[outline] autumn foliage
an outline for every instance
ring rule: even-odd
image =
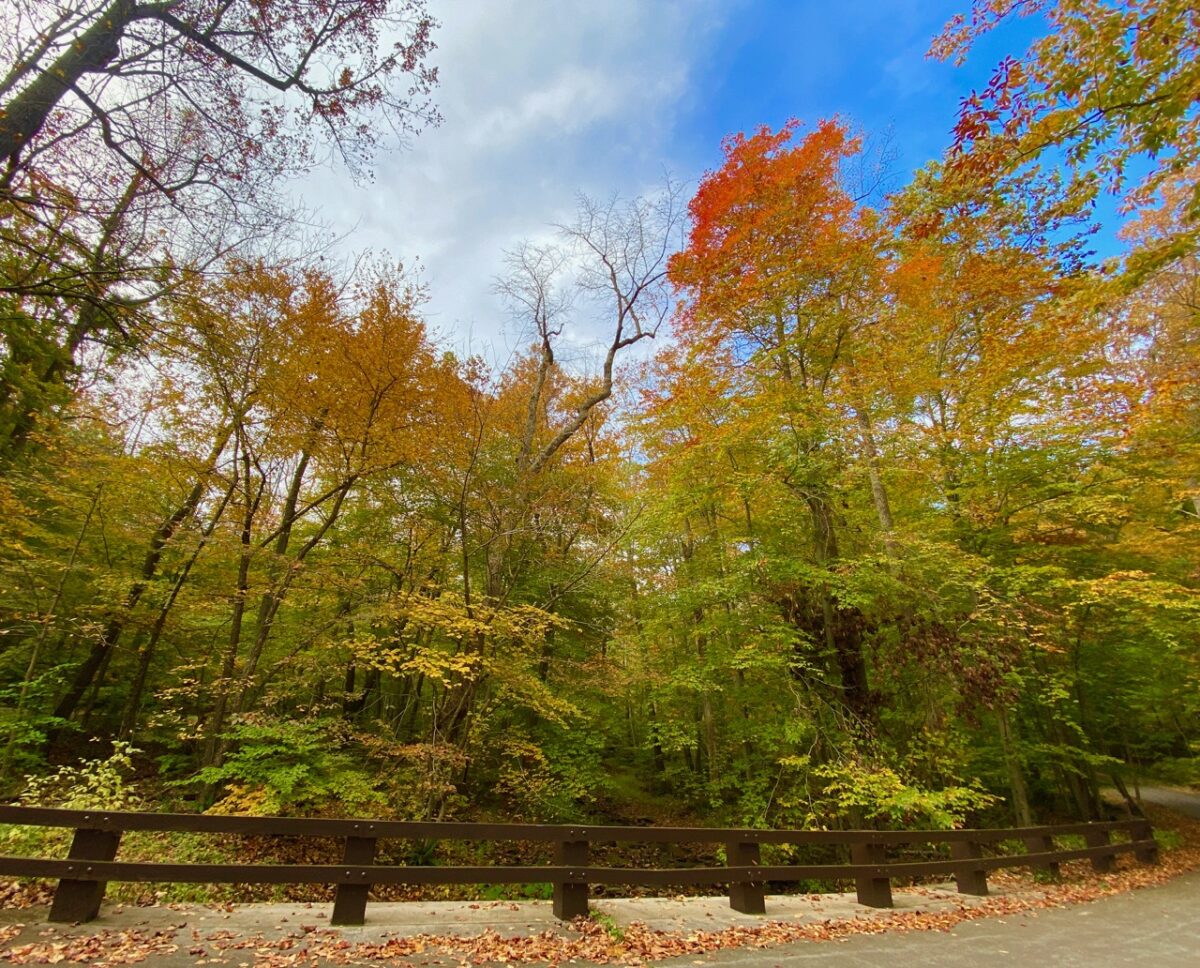
[[[296,225],[253,193],[327,145],[359,165],[374,147],[373,110],[409,134],[427,120],[433,26],[420,2],[111,2],[111,25],[86,4],[54,28],[7,38],[12,71],[0,95],[0,517],[0,769],[7,791],[77,796],[99,770],[110,799],[134,787],[153,804],[239,812],[843,827],[982,824],[1103,815],[1099,789],[1145,772],[1194,783],[1200,718],[1200,440],[1195,11],[1173,2],[980,3],[935,43],[950,58],[1020,11],[1044,14],[1051,32],[966,98],[948,152],[887,193],[872,178],[872,137],[839,118],[730,135],[688,202],[676,183],[632,202],[585,200],[553,240],[514,248],[496,288],[522,342],[503,365],[459,352],[425,325],[420,278],[380,254],[342,266],[293,244]],[[1090,201],[1105,187],[1121,192],[1124,256],[1101,263],[1091,253]],[[583,305],[598,337],[583,364],[573,343]],[[74,88],[45,92],[46,64],[79,69]],[[166,60],[163,76],[136,74],[154,49]],[[186,227],[162,229],[177,208]],[[435,859],[413,843],[413,864]]]

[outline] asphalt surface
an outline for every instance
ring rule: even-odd
[[[1141,786],[1140,794],[1143,801],[1168,808],[1195,818],[1200,819],[1200,794],[1165,787],[1147,786]],[[1196,961],[1200,965],[1200,956]]]
[[[718,966],[777,966],[783,968],[819,962],[829,968],[860,968],[883,965],[927,967],[977,965],[1095,966],[1138,965],[1162,968],[1200,968],[1200,873],[1191,873],[1161,885],[1069,907],[1050,909],[1025,915],[964,921],[947,933],[921,932],[908,934],[858,935],[839,943],[791,944],[767,950],[738,949],[714,953],[704,960]],[[1141,786],[1141,799],[1200,819],[1200,794],[1162,787]],[[661,962],[663,966],[693,964],[686,958]]]
[[[265,947],[298,938],[376,945],[391,939],[427,935],[473,938],[490,931],[506,938],[534,937],[547,933],[568,939],[578,935],[573,927],[555,918],[549,901],[494,902],[373,902],[368,905],[365,926],[331,928],[329,903],[255,903],[218,907],[194,905],[125,906],[106,902],[96,920],[83,924],[49,924],[45,907],[0,910],[0,929],[13,935],[0,951],[32,944],[40,946],[69,943],[100,936],[112,941],[131,931],[144,938],[155,934],[182,951],[229,939],[263,939]],[[653,930],[684,935],[735,928],[754,928],[769,920],[806,924],[890,917],[893,913],[946,913],[983,903],[983,899],[959,894],[951,883],[938,887],[907,888],[894,892],[894,909],[877,909],[860,906],[853,894],[835,893],[767,897],[767,916],[744,914],[731,910],[728,897],[594,898],[589,905],[592,913],[618,929],[640,924]],[[156,956],[162,966],[190,963],[177,954]],[[223,963],[239,964],[236,950]]]
[[[883,965],[948,968],[966,965],[1089,966],[1147,965],[1156,968],[1196,968],[1200,963],[1200,873],[1191,873],[1161,885],[1069,907],[961,922],[950,931],[854,935],[841,942],[802,942],[761,949],[732,949],[656,962],[664,968],[692,968],[701,964],[717,968],[785,968],[820,962],[823,968],[864,968]],[[198,963],[186,940],[190,932],[180,930],[176,951],[153,955],[140,963],[155,968],[181,968]],[[391,963],[414,967],[451,968],[465,963],[461,957],[431,951]],[[252,949],[226,952],[220,959],[209,956],[208,965],[253,965],[257,959]],[[16,944],[47,940],[45,924],[28,931]],[[58,937],[81,931],[66,929]],[[316,964],[306,958],[298,964]]]
[[[1153,966],[1157,968],[1197,968],[1200,964],[1200,874],[1192,873],[1161,885],[1070,907],[1047,910],[1028,915],[965,921],[947,933],[930,932],[854,936],[843,942],[797,943],[764,950],[741,949],[716,952],[704,959],[706,964],[752,968],[760,966],[801,966],[820,962],[823,968],[864,968],[884,965],[928,968],[1005,965],[1105,968],[1116,965]],[[683,958],[660,962],[663,967],[693,965],[697,959]]]

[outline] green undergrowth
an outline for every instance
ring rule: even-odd
[[[1185,846],[1185,839],[1177,830],[1160,828],[1156,827],[1153,831],[1153,835],[1156,843],[1160,850],[1167,851],[1174,850]]]
[[[553,885],[549,883],[534,883],[530,884],[486,884],[478,887],[479,900],[492,901],[549,900],[553,897]]]
[[[189,865],[285,864],[336,864],[341,862],[342,844],[338,838],[274,837],[143,831],[132,831],[123,835],[117,858],[125,861],[162,862]],[[109,757],[66,768],[29,781],[19,803],[83,809],[146,810],[159,801],[148,786],[131,783],[133,749],[119,744]],[[381,840],[376,862],[385,865],[503,867],[552,863],[552,845],[545,843],[416,840]],[[169,884],[110,883],[108,901],[129,904],[176,903],[222,904],[257,901],[332,901],[333,887],[326,885]],[[609,779],[602,797],[597,798],[587,823],[702,826],[729,819],[701,816],[667,797],[639,788],[634,774],[617,771]],[[726,862],[724,845],[632,843],[592,845],[591,862],[597,866],[654,868],[720,866]],[[540,882],[521,884],[444,885],[378,885],[371,894],[379,900],[445,900],[498,901],[547,900],[552,897],[552,884]],[[72,833],[69,829],[0,825],[0,854],[61,859],[66,857]],[[829,845],[762,845],[762,863],[769,865],[837,864],[848,860],[845,848]],[[790,893],[815,893],[850,889],[848,884],[820,879],[771,887]],[[716,889],[712,884],[660,889],[631,888],[628,893],[638,895],[706,893]],[[1181,846],[1184,840],[1176,831],[1155,827],[1155,838],[1164,851]],[[997,843],[996,851],[1014,856],[1027,850],[1023,842],[1014,840]],[[1082,835],[1056,837],[1058,848],[1074,849],[1086,846]],[[479,810],[473,818],[483,822],[522,819]],[[949,856],[947,846],[927,848],[929,858]]]
[[[1150,783],[1157,782],[1170,786],[1200,790],[1200,755],[1190,757],[1168,758],[1159,761],[1145,768],[1142,774],[1145,781]]]

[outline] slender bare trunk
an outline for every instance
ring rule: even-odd
[[[254,520],[265,484],[261,480],[257,491],[252,488],[249,451],[243,448],[242,460],[244,505],[241,530],[238,572],[230,623],[229,637],[217,686],[216,700],[209,721],[202,761],[203,765],[215,765],[219,763],[222,752],[221,734],[224,728],[241,641],[253,549],[252,542]]]
[[[870,701],[867,669],[862,647],[861,629],[855,615],[841,613],[828,586],[823,583],[819,590],[824,638],[827,647],[836,658],[842,684],[843,699],[847,708],[859,719],[864,721],[870,718]],[[826,568],[838,559],[838,544],[833,522],[832,511],[825,497],[809,493],[804,494],[813,522],[815,557],[819,567]]]
[[[884,545],[890,557],[894,558],[898,555],[894,533],[895,527],[887,491],[882,477],[881,462],[870,415],[865,407],[859,406],[856,410],[856,415],[862,437],[870,488],[882,534]]]
[[[281,531],[275,544],[276,566],[283,573],[264,594],[260,604],[255,638],[243,670],[244,686],[239,697],[237,712],[246,712],[256,695],[255,675],[279,609],[299,572],[299,567],[313,549],[319,545],[328,531],[338,519],[346,498],[356,479],[355,475],[348,476],[339,486],[324,520],[315,532],[285,564],[283,557],[286,553],[295,521],[296,504],[292,493],[298,494],[303,472],[307,462],[307,455],[293,480],[289,495],[289,504],[285,514],[285,526]]]
[[[220,429],[201,471],[185,499],[159,526],[153,534],[138,577],[130,587],[121,606],[106,624],[100,637],[93,645],[87,657],[74,676],[70,685],[55,709],[54,715],[61,720],[70,719],[87,690],[93,683],[111,651],[115,648],[129,617],[157,572],[166,546],[182,523],[193,514],[208,486],[209,480],[233,432],[233,421]]]
[[[66,567],[63,571],[46,615],[41,618],[41,626],[33,647],[20,690],[13,723],[10,728],[0,769],[0,776],[8,776],[14,744],[24,718],[28,691],[50,628],[62,599],[66,583],[73,570],[83,541],[102,492],[102,485],[97,487],[75,541]]]
[[[996,710],[999,733],[1013,800],[1013,808],[1018,826],[1033,826],[1033,821],[1028,792],[1007,710],[1002,706],[998,706]]]
[[[238,484],[238,478],[235,474],[192,553],[177,575],[167,598],[160,608],[147,640],[139,652],[137,668],[130,696],[127,702],[118,736],[122,740],[128,739],[135,729],[151,664],[168,617],[193,567],[220,520]]]

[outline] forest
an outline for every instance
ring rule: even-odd
[[[728,135],[715,169],[635,199],[582,199],[552,239],[508,251],[496,309],[520,323],[524,349],[502,364],[456,351],[424,321],[425,286],[416,272],[377,251],[345,263],[327,257],[279,186],[330,157],[355,174],[438,121],[434,15],[423,0],[11,0],[0,17],[0,787],[11,802],[278,815],[708,824],[809,828],[999,825],[1102,816],[1101,787],[1130,791],[1138,777],[1200,783],[1200,12],[1185,0],[980,0],[932,41],[931,55],[953,62],[1016,15],[1043,17],[1044,35],[999,63],[987,88],[965,95],[944,156],[890,185],[881,137],[837,116]],[[1122,256],[1095,256],[1096,204],[1107,197],[1120,206]],[[587,366],[563,345],[568,324],[585,312],[601,335]]]

